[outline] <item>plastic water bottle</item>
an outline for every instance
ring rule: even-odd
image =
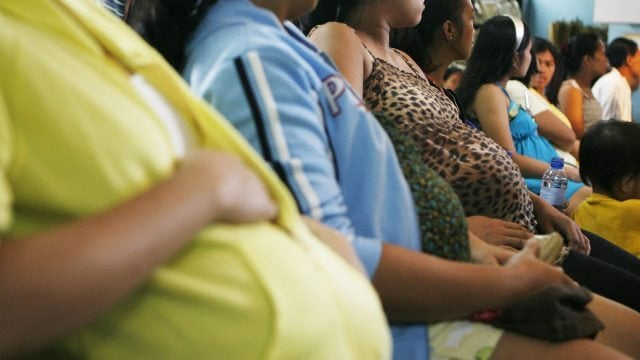
[[[562,212],[564,210],[565,192],[567,188],[568,179],[564,170],[564,159],[557,157],[553,157],[550,162],[550,166],[543,175],[540,193],[540,197],[548,202]]]

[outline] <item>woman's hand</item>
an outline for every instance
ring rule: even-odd
[[[564,170],[569,180],[571,180],[577,182],[582,182],[582,180],[579,173],[579,169],[577,167],[571,166],[566,166],[565,165]]]
[[[522,249],[526,241],[534,235],[525,228],[518,224],[500,219],[485,217],[487,216],[469,216],[467,219],[469,230],[485,242],[497,246],[506,246],[518,249]]]
[[[304,215],[303,218],[304,222],[314,235],[350,264],[364,275],[367,276],[365,269],[348,240],[343,234],[332,228]]]
[[[102,212],[88,215],[48,229],[10,240],[0,246],[0,316],[0,354],[18,353],[22,351],[34,349],[76,329],[109,310],[145,282],[155,269],[189,244],[194,235],[213,222],[248,222],[273,219],[277,209],[261,179],[236,156],[214,150],[197,150],[189,153],[178,169],[164,180],[153,184],[150,188],[125,200]]]
[[[574,250],[585,254],[589,254],[591,249],[589,240],[582,232],[579,226],[569,217],[555,208],[545,201],[541,199],[536,195],[532,193],[531,197],[534,205],[534,210],[538,223],[538,227],[541,233],[548,233],[556,231],[562,235],[570,248]]]
[[[522,291],[532,293],[539,290],[544,287],[551,284],[564,284],[576,286],[577,284],[568,276],[564,272],[560,267],[549,265],[543,262],[538,259],[539,247],[535,240],[531,240],[526,243],[524,248],[510,259],[504,266],[509,267],[516,279],[521,282],[520,285]]]
[[[517,251],[510,247],[500,247],[487,243],[475,235],[471,232],[469,232],[469,238],[471,254],[471,257],[474,262],[478,264],[493,265],[504,265]]]
[[[215,208],[215,213],[212,220],[221,222],[238,223],[265,220],[272,220],[277,214],[277,208],[261,179],[237,157],[223,152],[208,150],[195,150],[188,154],[183,161],[175,176],[192,176],[194,182],[199,182],[193,185],[209,189],[210,198]]]

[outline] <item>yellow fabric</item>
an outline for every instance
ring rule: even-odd
[[[558,108],[553,104],[549,103],[549,109],[566,125],[570,128],[572,128],[571,122],[570,121],[566,115]]]
[[[12,220],[10,211],[4,211],[5,209],[9,209],[13,200],[5,171],[9,166],[11,162],[13,145],[11,141],[10,132],[11,132],[9,124],[5,119],[9,117],[5,103],[1,86],[0,88],[0,234],[2,234],[2,229],[6,229],[8,227]],[[2,239],[0,235],[0,243]]]
[[[571,122],[570,121],[566,115],[558,108],[533,88],[528,88],[548,104],[549,108],[549,110],[561,120],[564,124],[570,128],[572,128]]]
[[[636,199],[628,200],[622,202],[601,194],[594,193],[582,203],[577,208],[573,213],[573,217],[580,227],[607,239],[635,256],[640,257],[640,200]]]
[[[572,126],[568,118],[561,110],[551,103],[543,96],[538,92],[534,88],[530,87],[530,91],[548,106],[548,109],[559,119],[567,126],[572,130]],[[578,166],[578,160],[570,153],[557,147],[554,145],[557,153],[564,159],[565,163],[574,166]]]
[[[379,301],[368,281],[311,236],[301,221],[291,196],[273,173],[222,117],[189,93],[179,76],[128,28],[90,0],[4,0],[0,2],[0,220],[0,237],[6,239],[40,231],[108,209],[153,185],[173,172],[176,161],[166,129],[129,83],[130,75],[138,72],[154,85],[189,123],[202,145],[235,153],[258,172],[276,198],[280,211],[276,224],[214,225],[202,231],[184,251],[158,270],[140,290],[94,322],[58,342],[54,349],[70,357],[117,359],[157,358],[376,359],[390,356],[390,337]]]

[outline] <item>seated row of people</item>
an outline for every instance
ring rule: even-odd
[[[542,175],[549,166],[550,159],[559,156],[549,141],[541,135],[536,124],[528,111],[510,97],[505,88],[508,81],[513,78],[522,77],[528,72],[531,61],[532,38],[527,27],[521,20],[509,17],[495,17],[486,23],[479,32],[474,49],[468,60],[466,70],[457,92],[462,106],[465,110],[468,118],[473,119],[485,134],[497,142],[500,146],[508,151],[524,177],[527,188],[536,193],[540,192]],[[569,179],[565,197],[568,204],[567,213],[572,213],[576,206],[591,194],[591,189],[581,182],[577,168],[567,167],[565,170]],[[512,36],[504,30],[516,28],[516,36],[514,42]]]
[[[127,20],[181,70],[192,92],[162,60],[124,27],[88,0],[37,0],[0,3],[0,63],[7,80],[0,85],[0,133],[3,204],[0,210],[2,296],[0,354],[23,353],[46,346],[45,356],[113,357],[334,358],[408,358],[536,358],[625,358],[639,356],[638,312],[596,294],[589,307],[607,326],[594,341],[584,338],[553,344],[464,319],[479,311],[505,309],[553,283],[572,287],[574,279],[535,259],[535,243],[523,241],[536,231],[558,230],[568,239],[577,268],[596,267],[617,280],[612,287],[637,289],[638,260],[595,237],[588,239],[572,220],[526,191],[518,167],[501,147],[462,121],[454,100],[429,80],[410,57],[389,48],[388,28],[418,25],[424,8],[423,1],[365,1],[335,5],[321,0],[311,18],[345,22],[318,27],[311,39],[333,57],[342,74],[289,21],[313,9],[315,1],[272,1],[229,0],[128,2]],[[469,171],[485,177],[504,161],[512,179],[506,185],[523,200],[515,218],[503,207],[501,216],[486,216],[493,206],[473,202],[467,206],[486,209],[472,216],[445,173],[458,177],[457,164],[468,158],[445,137],[435,142],[456,159],[432,168],[425,133],[416,132],[414,125],[442,120],[434,105],[457,116],[455,126],[474,137],[463,149],[489,144],[494,157],[469,159]],[[435,25],[443,47],[450,34],[471,38],[473,9],[469,0],[430,1],[424,13],[444,14],[444,20]],[[524,249],[516,254],[487,244],[486,239]],[[165,37],[167,29],[184,30],[181,37]],[[427,91],[434,88],[442,97],[434,101]],[[192,96],[197,93],[216,110]],[[241,140],[227,118],[248,141]],[[392,344],[384,317],[391,325]],[[270,171],[254,150],[275,170]],[[482,260],[494,265],[470,264]]]
[[[576,140],[568,118],[559,109],[549,102],[545,94],[546,87],[554,80],[556,63],[558,56],[554,46],[545,39],[535,38],[532,54],[537,61],[533,61],[526,76],[518,81],[512,80],[508,82],[506,88],[511,97],[532,114],[538,127],[538,132],[554,144],[558,153],[570,164],[577,167],[578,163],[572,155],[559,149],[561,143],[571,148],[571,140],[575,141],[574,149],[585,149],[586,153],[581,155],[580,177],[590,184],[595,183],[598,189],[594,189],[594,194],[578,205],[572,216],[581,227],[599,234],[636,256],[640,255],[638,237],[635,233],[638,227],[633,220],[635,201],[640,196],[630,191],[629,185],[635,174],[634,159],[626,156],[634,153],[634,143],[640,139],[635,128],[640,125],[634,123],[622,124],[617,122],[631,122],[631,86],[637,83],[637,66],[634,58],[640,55],[637,45],[633,41],[623,38],[617,38],[608,45],[606,53],[614,67],[610,72],[597,80],[593,88],[594,95],[603,106],[603,119],[618,119],[598,121],[589,126],[596,128],[585,145]],[[624,191],[617,190],[623,185]],[[590,131],[586,131],[582,141]],[[524,84],[531,85],[528,89]]]

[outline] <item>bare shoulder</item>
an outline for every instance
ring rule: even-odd
[[[348,45],[356,44],[360,44],[361,42],[353,28],[343,23],[337,22],[329,22],[315,27],[310,31],[308,36],[311,41],[315,43],[320,42],[325,42],[329,41],[333,43]]]
[[[560,89],[558,93],[558,101],[561,107],[565,109],[572,104],[576,106],[582,106],[583,93],[580,89],[570,85],[563,84]]]
[[[365,49],[360,39],[353,28],[345,24],[337,22],[331,22],[317,26],[310,32],[308,36],[310,41],[316,45],[320,50],[326,53],[336,62],[339,67],[344,66],[347,64],[362,63]]]
[[[500,102],[506,102],[508,105],[508,99],[501,88],[497,85],[492,83],[487,83],[479,87],[476,93],[474,102],[480,104],[484,104]]]
[[[558,96],[567,96],[576,94],[580,94],[581,92],[580,88],[573,84],[571,81],[567,80],[562,83],[560,87],[558,92]]]
[[[316,27],[309,33],[309,40],[330,57],[344,77],[351,85],[358,95],[362,95],[362,89],[364,81],[371,71],[372,65],[372,61],[368,55],[364,46],[354,29],[345,24],[336,22],[331,22]]]

